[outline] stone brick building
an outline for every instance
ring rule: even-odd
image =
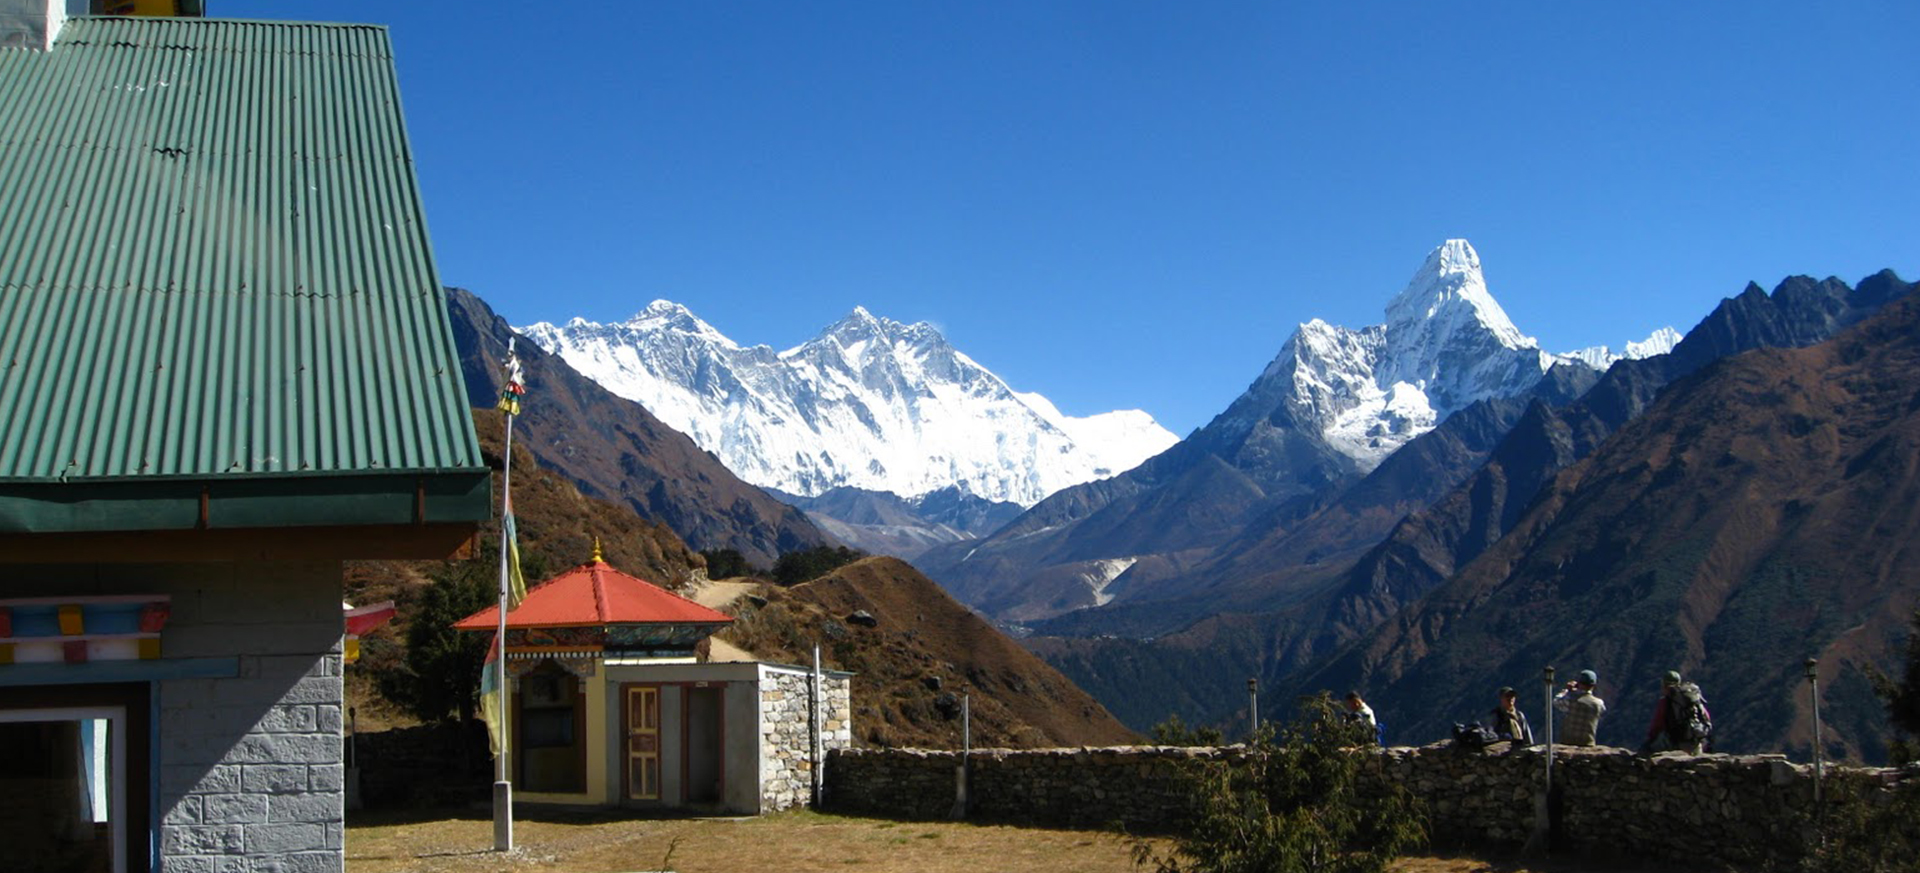
[[[182,873],[343,870],[341,561],[362,558],[443,558],[465,549],[489,510],[489,477],[475,440],[409,155],[387,34],[383,27],[177,18],[66,17],[62,0],[0,0],[0,360],[9,396],[0,420],[0,748],[0,833],[9,869]]]

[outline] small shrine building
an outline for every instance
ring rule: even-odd
[[[732,621],[729,616],[613,568],[602,559],[597,547],[593,559],[537,586],[507,615],[508,745],[516,802],[644,808],[688,807],[752,815],[811,803],[826,750],[851,745],[850,674],[754,661],[714,662],[700,653],[700,643]],[[456,622],[455,629],[493,634],[498,628],[497,605]]]

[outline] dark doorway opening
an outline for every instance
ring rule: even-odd
[[[720,803],[723,796],[722,786],[723,774],[722,752],[723,712],[722,689],[717,687],[688,687],[685,701],[687,766],[686,771],[686,799],[688,803]]]

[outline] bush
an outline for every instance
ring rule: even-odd
[[[1360,774],[1372,759],[1369,732],[1340,713],[1327,693],[1301,700],[1296,718],[1273,734],[1265,730],[1252,741],[1244,765],[1209,764],[1199,769],[1190,788],[1192,808],[1189,830],[1175,839],[1171,853],[1163,855],[1148,842],[1134,844],[1135,863],[1161,873],[1382,873],[1401,853],[1425,844],[1427,829],[1423,806],[1400,786],[1383,782],[1381,796],[1363,795],[1359,790]]]
[[[1920,815],[1920,785],[1904,784],[1878,797],[1868,795],[1858,780],[1828,779],[1824,821],[1817,822],[1820,838],[1800,864],[1803,873],[1920,873]]]
[[[1166,720],[1153,726],[1151,733],[1155,745],[1172,746],[1218,746],[1223,744],[1224,738],[1223,732],[1218,728],[1201,726],[1189,727],[1175,714],[1170,714]]]

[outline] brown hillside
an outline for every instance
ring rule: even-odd
[[[816,580],[786,589],[763,587],[764,607],[747,598],[738,602],[739,622],[721,636],[764,659],[805,664],[817,642],[826,666],[856,672],[853,685],[856,740],[865,745],[958,748],[961,744],[960,695],[970,695],[973,745],[1024,748],[1131,743],[1138,739],[1089,695],[952,598],[913,567],[892,557],[862,559]],[[846,619],[861,610],[875,619],[873,628]]]

